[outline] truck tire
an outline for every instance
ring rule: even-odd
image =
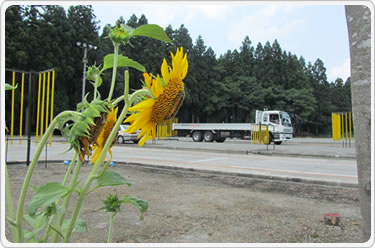
[[[204,138],[205,142],[213,142],[214,140],[214,134],[210,131],[206,131],[204,134]]]
[[[194,131],[191,135],[192,138],[194,142],[202,142],[203,140],[203,136],[201,131]]]
[[[216,141],[216,142],[221,143],[223,143],[226,139],[226,137],[219,137],[221,138],[217,138]]]
[[[274,142],[276,145],[281,145],[282,143],[282,141],[278,141]]]

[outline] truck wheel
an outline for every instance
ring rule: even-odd
[[[204,134],[204,140],[207,142],[213,142],[214,140],[214,134],[210,131],[206,131]]]
[[[221,138],[217,138],[216,141],[216,142],[221,143],[223,143],[226,139],[226,137],[219,137]]]
[[[124,138],[122,136],[118,136],[118,140],[117,138],[118,143],[122,144],[123,142],[124,144]]]
[[[282,143],[282,141],[273,142],[277,145],[281,145]]]
[[[203,138],[203,136],[201,132],[199,131],[194,131],[191,136],[192,136],[193,141],[196,142],[202,142]]]

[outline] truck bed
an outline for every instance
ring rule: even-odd
[[[237,130],[250,131],[252,127],[252,126],[256,125],[253,123],[174,123],[172,127],[173,130]]]

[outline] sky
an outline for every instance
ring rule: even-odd
[[[276,38],[282,49],[295,55],[304,57],[307,63],[313,63],[319,58],[323,61],[326,68],[328,81],[334,81],[338,76],[345,81],[350,75],[350,56],[347,27],[345,15],[345,9],[343,4],[329,5],[318,2],[313,5],[290,3],[260,3],[254,4],[249,1],[236,2],[232,1],[188,2],[152,1],[128,2],[91,2],[101,29],[107,24],[114,25],[121,15],[127,21],[134,12],[138,18],[143,14],[148,18],[148,23],[157,24],[164,28],[171,24],[173,29],[178,29],[182,23],[187,28],[194,43],[199,35],[201,35],[207,47],[211,47],[218,56],[229,50],[239,49],[247,34],[255,48],[260,41],[263,46],[268,40],[272,44]]]

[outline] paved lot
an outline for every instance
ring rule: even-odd
[[[284,180],[329,183],[336,185],[357,184],[357,176],[354,143],[350,148],[342,147],[342,143],[326,139],[298,138],[278,146],[269,145],[251,144],[246,140],[229,140],[223,143],[200,143],[192,142],[190,138],[175,138],[170,140],[148,141],[142,148],[132,143],[117,144],[112,148],[114,161],[118,163],[129,163],[162,168],[191,170],[221,173],[231,173],[248,176],[256,176],[264,178],[278,178]],[[70,160],[73,156],[73,151],[68,151],[69,145],[59,136],[53,138],[52,145],[47,145],[40,156],[40,160],[57,161]],[[26,160],[26,151],[27,143],[24,139],[20,145],[17,139],[7,145],[7,162],[18,162]],[[36,150],[37,144],[32,140],[30,153],[32,157]]]

